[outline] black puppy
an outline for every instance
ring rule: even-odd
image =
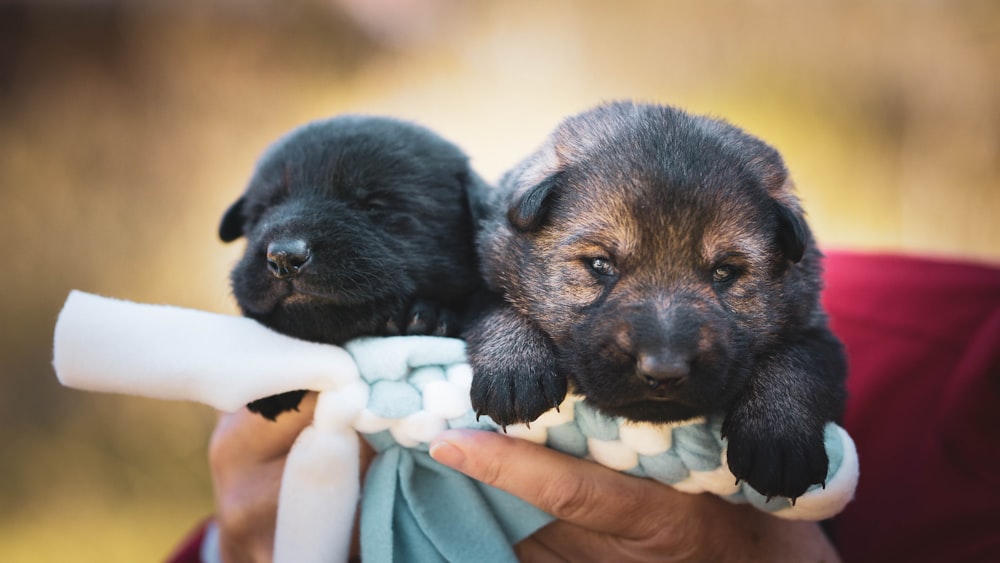
[[[820,305],[820,256],[779,154],[767,144],[723,122],[656,105],[613,102],[564,121],[538,151],[505,176],[498,189],[480,193],[475,207],[482,223],[478,244],[485,282],[498,296],[466,333],[473,372],[473,407],[502,425],[531,421],[564,398],[568,383],[592,405],[607,414],[638,421],[670,422],[723,412],[730,470],[764,495],[795,498],[825,478],[828,464],[823,437],[825,423],[839,419],[845,402],[845,358]]]
[[[246,253],[231,272],[232,290],[243,313],[276,331],[310,341],[337,344],[362,335],[424,334],[457,335],[458,315],[479,283],[467,189],[481,182],[461,150],[425,128],[385,117],[342,116],[301,126],[271,146],[264,154],[244,194],[225,213],[218,233],[224,242],[247,237]],[[270,419],[297,406],[305,391],[297,391],[255,401],[249,407]]]

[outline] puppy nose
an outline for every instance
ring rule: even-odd
[[[674,354],[664,353],[657,354],[640,353],[637,364],[639,377],[652,389],[664,389],[678,384],[690,374],[690,364],[689,360]]]
[[[273,241],[267,246],[266,257],[268,269],[276,278],[283,279],[296,276],[309,260],[310,256],[309,248],[305,241],[298,239],[280,240]]]

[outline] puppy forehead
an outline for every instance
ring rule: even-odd
[[[406,160],[386,151],[381,151],[374,145],[360,146],[338,138],[322,139],[310,144],[303,138],[287,144],[280,150],[269,153],[259,166],[259,175],[266,185],[281,185],[294,192],[341,193],[363,192],[385,184],[391,185],[395,177],[402,175],[407,164]]]
[[[760,221],[763,210],[769,209],[771,193],[783,188],[785,171],[779,155],[768,145],[726,123],[666,108],[629,104],[612,104],[567,121],[553,138],[556,153],[562,155],[562,171],[569,196],[564,200],[579,215],[598,213],[617,230],[623,229],[631,216],[640,218],[631,222],[643,230],[662,233],[672,238],[691,240],[691,230],[711,232],[716,241],[724,233],[738,239],[756,231],[753,221]]]
[[[634,207],[619,197],[612,190],[585,190],[561,199],[555,210],[554,228],[549,231],[556,237],[555,243],[569,249],[588,249],[596,252],[602,250],[618,256],[632,255],[639,251],[646,230]]]
[[[429,178],[442,178],[466,170],[467,158],[458,147],[421,126],[388,118],[365,116],[345,115],[304,125],[290,132],[270,146],[259,160],[255,176],[264,191],[273,190],[275,185],[283,185],[285,189],[331,195],[356,195],[384,189],[394,190],[398,186],[426,183]]]
[[[766,262],[771,251],[770,232],[773,226],[760,195],[737,188],[725,189],[699,184],[687,185],[637,173],[634,177],[610,177],[600,174],[583,177],[571,174],[567,178],[564,195],[559,200],[554,211],[552,242],[568,253],[605,251],[641,270],[678,269],[703,269],[718,261],[737,259],[749,266]]]

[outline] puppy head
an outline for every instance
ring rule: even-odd
[[[662,421],[684,419],[724,408],[745,382],[753,356],[773,344],[788,327],[805,320],[817,304],[816,251],[780,156],[768,145],[721,121],[697,117],[664,106],[609,104],[565,121],[541,149],[502,181],[510,196],[506,219],[497,221],[492,235],[481,238],[487,278],[554,340],[562,365],[580,393],[603,411],[636,419]]]
[[[448,301],[469,291],[475,279],[471,226],[465,190],[468,183],[478,181],[460,150],[424,128],[386,118],[343,116],[306,125],[281,138],[264,153],[244,194],[225,212],[218,232],[223,242],[247,237],[246,252],[230,274],[234,295],[244,313],[279,331],[310,340],[339,343],[350,337],[375,333],[386,318],[417,296]]]

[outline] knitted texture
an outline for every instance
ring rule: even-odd
[[[830,462],[825,485],[814,485],[794,503],[784,497],[766,498],[744,482],[737,483],[726,462],[726,442],[721,436],[722,416],[713,416],[672,424],[637,423],[599,413],[576,395],[569,395],[562,404],[531,423],[508,426],[505,433],[579,457],[591,459],[609,467],[636,476],[651,478],[689,493],[709,492],[733,502],[745,503],[786,518],[819,520],[837,514],[852,497],[857,474],[856,453],[848,434],[835,424],[828,424],[824,439]],[[430,440],[445,428],[501,429],[487,416],[477,420],[468,397],[473,373],[466,360],[463,341],[432,337],[360,338],[344,345],[357,364],[361,377],[370,385],[369,401],[353,425],[379,451],[397,445],[426,451]]]

